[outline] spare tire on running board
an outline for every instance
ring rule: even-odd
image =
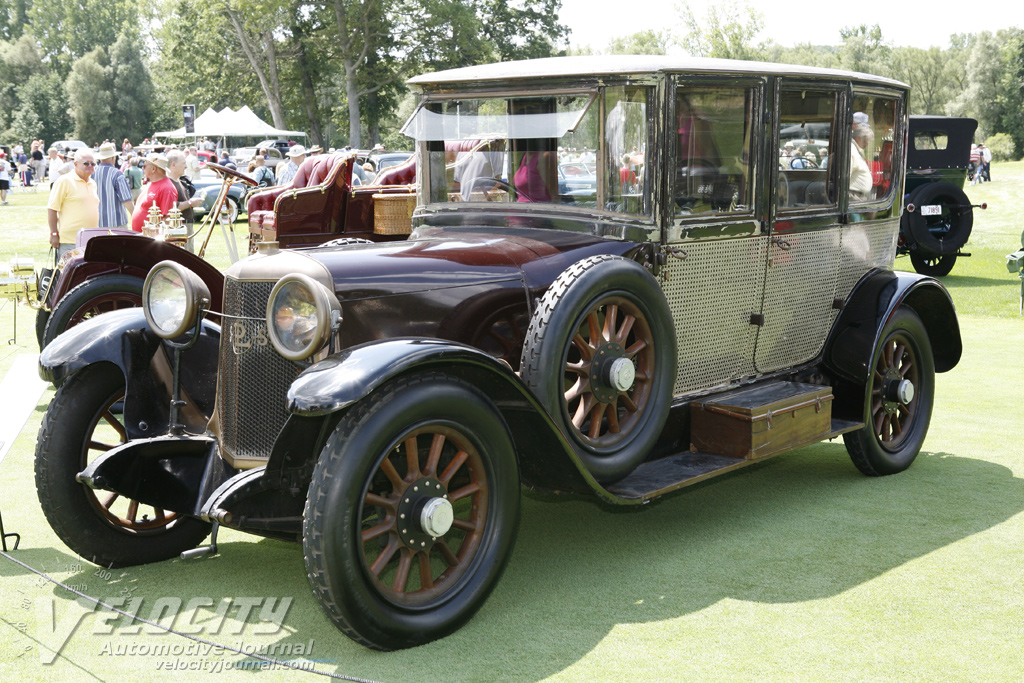
[[[968,241],[973,223],[973,209],[968,198],[961,188],[947,182],[937,182],[921,186],[911,194],[907,204],[914,206],[914,212],[907,211],[904,216],[911,239],[925,251],[941,255],[955,254]],[[926,216],[924,207],[941,206],[940,213]]]

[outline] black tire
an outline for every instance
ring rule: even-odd
[[[512,442],[502,418],[488,398],[471,385],[441,373],[421,373],[389,381],[343,417],[321,453],[311,481],[304,514],[303,541],[306,572],[314,592],[330,620],[350,638],[372,649],[389,650],[411,647],[440,638],[458,629],[479,609],[499,579],[513,548],[519,513],[519,471]],[[448,499],[455,523],[431,536],[420,517],[425,506]]]
[[[126,437],[115,406],[123,399],[125,387],[123,375],[114,365],[96,364],[75,373],[58,389],[46,412],[39,431],[35,456],[35,476],[38,496],[43,512],[54,531],[68,547],[85,559],[102,566],[126,566],[154,562],[176,557],[183,551],[196,547],[209,533],[211,525],[198,519],[138,504],[108,492],[93,490],[75,481],[75,477],[93,459],[118,440],[123,443]]]
[[[879,337],[880,341],[872,356],[871,372],[866,393],[864,414],[865,428],[844,435],[844,443],[856,467],[867,476],[880,476],[901,472],[910,466],[920,451],[928,430],[932,408],[935,382],[934,360],[928,335],[918,315],[910,309],[900,308],[892,316]],[[900,380],[910,381],[914,391],[911,399],[903,401],[898,397]]]
[[[675,334],[670,310],[656,279],[640,265],[623,257],[603,255],[584,259],[563,272],[550,287],[539,304],[528,328],[521,361],[521,378],[530,387],[571,442],[581,460],[599,483],[620,480],[644,460],[657,440],[669,410],[676,370]],[[633,362],[635,378],[623,389],[609,377],[623,357]],[[619,375],[624,386],[629,377]]]
[[[46,347],[61,333],[86,319],[113,310],[138,307],[142,306],[142,288],[145,281],[139,277],[123,274],[110,274],[89,279],[77,285],[69,291],[53,307],[44,330],[41,349]]]
[[[933,277],[942,277],[948,275],[955,265],[957,258],[957,254],[940,255],[930,254],[923,254],[919,251],[911,251],[910,256],[911,262],[916,272]]]
[[[907,203],[915,204],[915,211],[906,214],[907,229],[913,242],[919,245],[927,252],[939,255],[954,254],[967,243],[971,233],[973,222],[973,209],[968,198],[961,188],[947,182],[925,184],[913,192]],[[930,205],[942,205],[941,215],[928,216],[922,215],[921,207]]]
[[[37,313],[35,323],[35,331],[40,352],[43,349],[44,345],[43,341],[45,337],[45,328],[51,312],[41,308],[36,311]]]

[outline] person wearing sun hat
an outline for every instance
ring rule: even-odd
[[[289,185],[297,172],[299,167],[306,158],[306,150],[302,145],[296,144],[290,148],[286,155],[291,159],[278,176],[277,181],[277,185]]]
[[[150,208],[155,204],[164,217],[176,203],[178,195],[177,190],[167,175],[169,166],[166,156],[160,153],[151,153],[146,156],[143,171],[147,183],[144,187],[132,216],[132,230],[136,232],[142,232],[142,228],[147,219]]]
[[[126,227],[134,209],[132,194],[127,179],[113,163],[118,154],[116,147],[112,142],[104,142],[95,154],[97,162],[94,173],[99,199],[99,227],[107,228]]]
[[[84,146],[75,152],[72,172],[64,174],[55,182],[51,190],[47,206],[50,246],[56,249],[58,258],[66,252],[74,248],[78,229],[98,227],[99,217],[99,201],[96,182],[92,177],[95,168],[94,151]]]

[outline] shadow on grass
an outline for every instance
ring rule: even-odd
[[[1007,468],[990,462],[939,453],[922,454],[911,470],[888,478],[865,478],[855,471],[840,444],[819,444],[678,493],[636,512],[624,513],[578,499],[553,502],[525,496],[516,550],[500,584],[475,618],[450,637],[412,650],[386,654],[370,652],[344,638],[323,616],[305,581],[301,546],[224,532],[218,557],[113,570],[108,577],[89,564],[66,582],[88,586],[90,596],[132,595],[149,601],[139,614],[148,618],[151,604],[161,597],[178,596],[184,606],[192,596],[207,596],[214,602],[238,596],[293,597],[283,631],[264,642],[300,643],[316,639],[315,658],[337,673],[385,679],[540,679],[564,670],[589,653],[616,625],[667,620],[697,612],[725,599],[770,603],[811,601],[842,593],[906,563],[1003,522],[1024,509],[1024,483]],[[80,561],[56,550],[32,550],[23,555],[29,563],[63,567]],[[234,644],[241,636],[204,634],[220,642]],[[75,599],[60,588],[52,589],[57,602]],[[0,575],[11,575],[11,563],[0,563]],[[206,618],[194,618],[193,624],[207,626]]]

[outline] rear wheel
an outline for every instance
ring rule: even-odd
[[[412,375],[387,383],[342,418],[320,456],[311,482],[304,515],[303,536],[306,570],[313,589],[328,617],[348,636],[370,648],[388,650],[415,646],[445,636],[460,627],[480,608],[499,579],[512,550],[519,512],[519,471],[512,443],[502,418],[488,398],[472,386],[442,373]]]
[[[929,339],[920,318],[912,310],[901,308],[895,312],[881,334],[879,342],[873,353],[868,389],[865,399],[864,415],[865,427],[857,431],[844,434],[844,442],[854,464],[866,475],[877,476],[901,472],[910,466],[922,447],[929,426],[934,394],[934,362]]]
[[[916,272],[933,277],[942,277],[948,275],[953,268],[957,259],[957,254],[942,255],[930,254],[921,254],[917,251],[911,251],[910,256],[911,262]]]
[[[109,274],[87,280],[74,287],[54,305],[45,326],[42,342],[42,348],[46,346],[67,329],[97,315],[115,310],[142,306],[142,290],[144,279],[124,274]]]
[[[208,534],[211,525],[198,519],[144,505],[114,493],[91,489],[74,479],[92,460],[129,439],[120,413],[125,390],[123,374],[113,365],[100,364],[89,366],[71,376],[57,391],[42,421],[35,454],[35,475],[38,495],[43,512],[54,531],[66,545],[88,561],[105,566],[125,566],[159,561],[176,557],[183,551],[196,547]]]

